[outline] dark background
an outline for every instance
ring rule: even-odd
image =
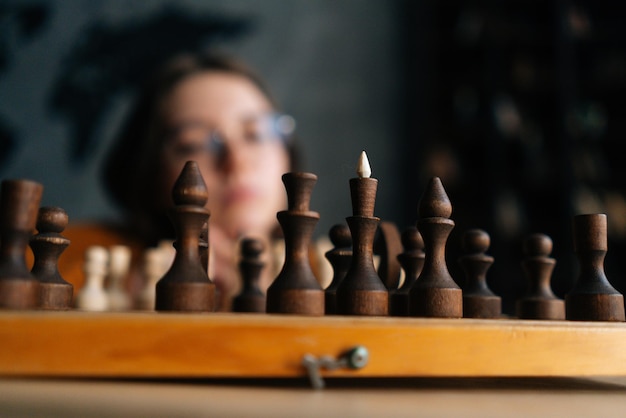
[[[348,179],[354,176],[358,154],[366,149],[379,185],[376,216],[395,222],[400,229],[415,223],[419,198],[430,176],[441,176],[454,208],[452,217],[457,225],[448,242],[448,263],[454,278],[462,285],[465,279],[457,264],[462,233],[469,228],[485,228],[493,239],[489,253],[497,259],[488,276],[493,291],[504,296],[504,309],[511,314],[514,301],[526,287],[520,266],[523,239],[531,232],[542,232],[552,236],[557,263],[552,286],[559,297],[570,289],[578,270],[571,243],[571,220],[576,213],[607,213],[609,218],[609,251],[606,261],[607,276],[620,292],[626,290],[626,267],[622,261],[626,238],[626,208],[622,146],[625,136],[626,45],[625,6],[616,1],[427,1],[355,0],[321,1],[297,0],[163,1],[96,1],[60,0],[3,2],[0,6],[0,178],[31,178],[45,184],[43,204],[64,206],[73,221],[116,218],[117,214],[100,188],[98,168],[138,84],[147,72],[170,54],[187,49],[216,48],[237,54],[256,67],[271,86],[284,110],[296,117],[307,170],[319,175],[311,206],[322,215],[315,234],[319,237],[350,214]]]

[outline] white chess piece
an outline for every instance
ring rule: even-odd
[[[158,247],[147,249],[144,253],[144,264],[143,268],[144,284],[143,288],[138,297],[138,304],[140,309],[147,310],[155,310],[156,284],[166,273],[170,268],[176,255],[176,251],[173,246],[173,241],[168,240],[164,240],[159,243]]]
[[[139,308],[143,310],[155,310],[156,284],[164,274],[165,272],[163,260],[163,252],[161,248],[149,248],[144,253],[144,263],[143,272],[145,281],[144,286],[138,298]]]
[[[83,269],[85,276],[85,284],[76,295],[76,308],[81,310],[94,311],[106,311],[108,308],[108,298],[104,288],[104,282],[107,272],[109,255],[106,248],[99,246],[92,246],[87,249]]]
[[[131,251],[129,247],[121,245],[116,245],[109,248],[110,258],[109,262],[108,283],[106,289],[109,302],[109,310],[114,311],[124,311],[131,309],[131,299],[125,288],[125,282],[130,268],[131,256]]]
[[[174,259],[176,255],[176,251],[174,247],[174,240],[161,240],[158,244],[158,248],[160,252],[161,256],[161,262],[163,270],[163,275],[169,270],[173,263]]]

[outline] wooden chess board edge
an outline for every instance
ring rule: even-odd
[[[336,356],[357,345],[367,347],[370,362],[360,370],[340,369],[322,372],[322,376],[345,377],[547,377],[626,376],[625,324],[557,321],[487,320],[455,319],[336,317],[310,317],[281,315],[141,313],[31,312],[0,311],[0,376],[135,377],[144,378],[298,377],[307,374],[301,362],[304,354]]]

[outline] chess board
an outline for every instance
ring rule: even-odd
[[[156,312],[88,312],[78,304],[79,310],[59,311],[37,310],[48,306],[39,302],[38,286],[50,290],[66,283],[31,279],[24,265],[16,262],[5,276],[0,315],[0,376],[39,377],[175,378],[288,378],[309,376],[314,386],[318,375],[332,377],[558,377],[626,376],[626,327],[622,295],[613,289],[604,275],[602,263],[606,248],[606,218],[605,214],[581,215],[575,219],[575,245],[585,272],[566,298],[567,316],[560,300],[561,320],[525,320],[501,318],[500,299],[487,320],[485,315],[466,315],[464,299],[479,298],[481,306],[495,296],[468,291],[464,295],[446,269],[445,242],[454,222],[449,219],[452,207],[439,178],[432,178],[420,208],[420,219],[417,226],[424,239],[423,268],[417,277],[419,256],[414,256],[413,281],[407,300],[394,303],[409,308],[410,317],[388,316],[390,293],[381,280],[372,262],[374,237],[380,219],[373,216],[377,180],[370,178],[365,165],[360,163],[359,178],[349,181],[356,197],[353,216],[346,218],[353,240],[350,266],[334,296],[338,315],[324,316],[327,292],[321,288],[310,270],[307,247],[318,214],[308,210],[309,193],[316,177],[306,173],[289,173],[282,177],[291,197],[288,210],[277,214],[285,233],[285,260],[283,268],[267,291],[267,314],[213,313],[214,285],[208,279],[199,238],[206,223],[205,194],[190,193],[202,182],[199,174],[187,176],[175,195],[185,197],[176,208],[185,233],[178,237],[177,256],[168,271],[156,284]],[[551,240],[541,238],[531,241],[529,254],[539,294],[545,312],[556,299],[549,290]],[[15,220],[22,220],[21,230],[12,222],[7,246],[15,253],[22,250],[38,216],[33,203],[29,219],[17,215],[32,199],[9,199]],[[486,288],[484,273],[493,260],[485,254],[489,242],[487,233],[470,233],[470,269],[477,288]],[[38,227],[40,238],[62,231],[68,220],[63,211],[51,209]],[[12,194],[41,194],[41,186],[31,182],[5,183]],[[250,267],[256,266],[252,251],[242,252]],[[15,271],[24,271],[18,279]]]
[[[453,319],[329,316],[325,317],[223,313],[199,314],[131,312],[125,313],[92,313],[77,311],[55,312],[32,311],[28,312],[0,311],[0,376],[143,378],[190,378],[303,377],[307,375],[302,359],[306,355],[335,357],[355,346],[365,347],[369,354],[369,363],[361,369],[322,370],[320,375],[330,377],[538,377],[626,376],[626,324],[601,322]]]

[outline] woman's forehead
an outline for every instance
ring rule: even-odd
[[[190,120],[201,120],[211,123],[219,123],[229,119],[235,118],[239,119],[271,110],[272,107],[268,99],[258,87],[250,80],[243,76],[225,72],[203,72],[189,77],[179,83],[166,98],[164,105],[164,115],[169,121]]]

